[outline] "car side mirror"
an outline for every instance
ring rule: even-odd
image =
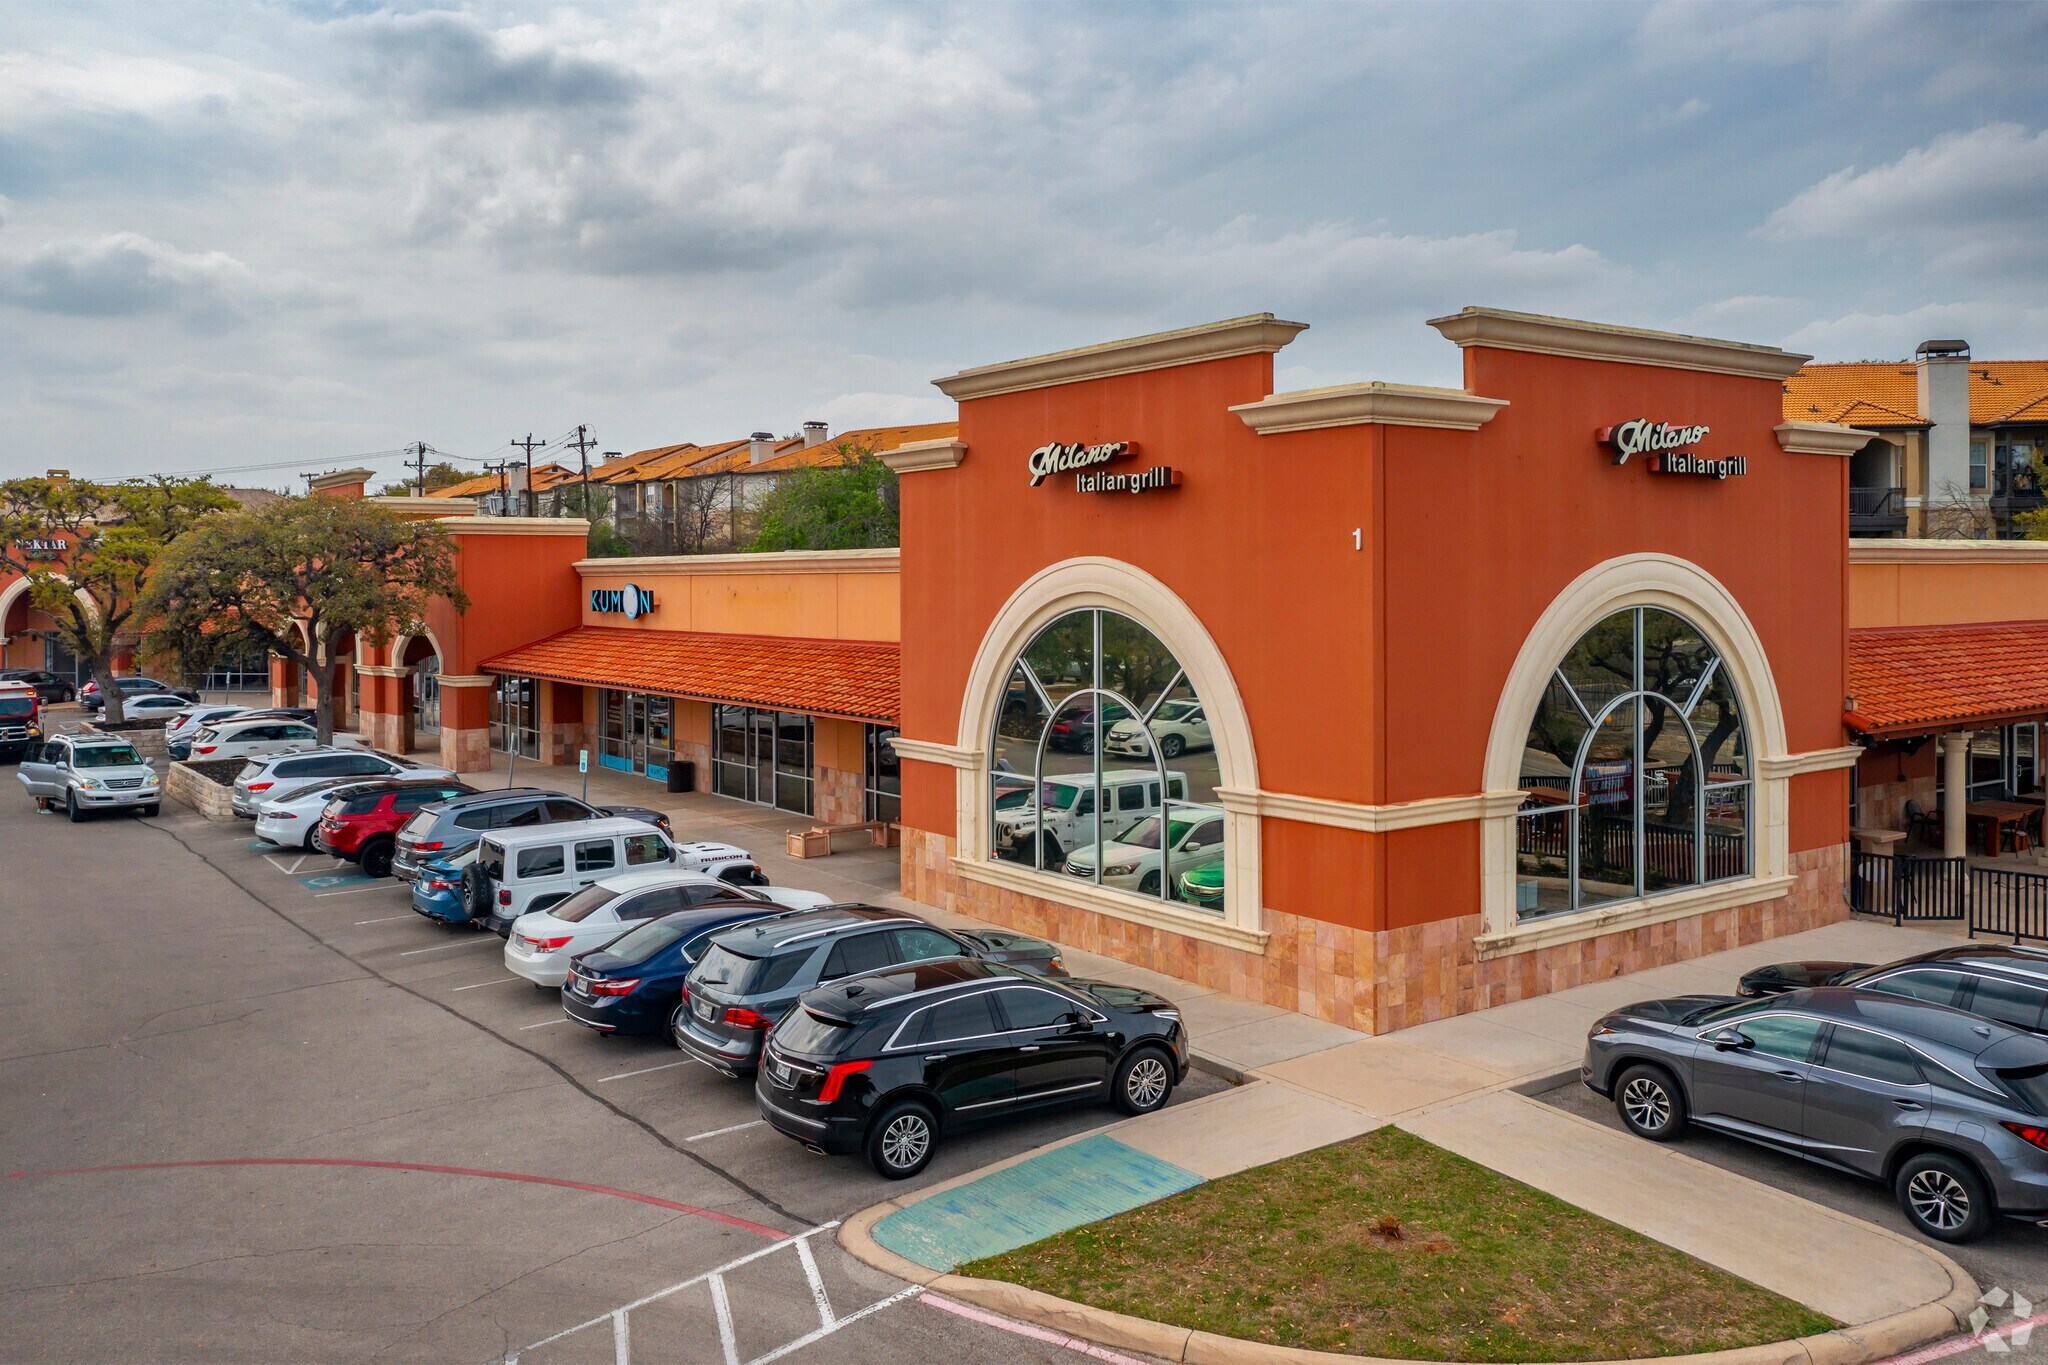
[[[144,757],[142,761],[144,766],[152,768],[154,767],[154,757]]]
[[[1732,1029],[1724,1029],[1713,1034],[1710,1040],[1717,1051],[1731,1051],[1753,1046],[1753,1042],[1739,1031]]]
[[[1191,841],[1183,846],[1183,851],[1190,853],[1204,851],[1205,845],[1198,841]]]
[[[1061,1016],[1059,1023],[1062,1033],[1085,1033],[1091,1031],[1092,1026],[1086,1017],[1078,1012],[1071,1011]]]

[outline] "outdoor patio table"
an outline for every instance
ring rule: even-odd
[[[1984,850],[1987,857],[1997,857],[2001,847],[2003,826],[2008,823],[2021,825],[2035,814],[2037,807],[2026,802],[1999,800],[1968,803],[1965,808],[1966,819],[1985,828]]]

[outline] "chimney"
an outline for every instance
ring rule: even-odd
[[[808,449],[823,443],[828,439],[828,424],[820,420],[811,420],[803,423],[803,432],[804,448]]]
[[[1926,340],[1916,348],[1916,382],[1918,411],[1922,420],[1930,424],[1927,440],[1928,495],[1929,499],[1966,498],[1970,495],[1970,446],[1968,381],[1971,350],[1966,340]]]
[[[773,457],[775,453],[776,440],[771,432],[756,431],[750,436],[750,464],[758,465]]]
[[[66,469],[48,469],[46,475],[47,481],[53,485],[67,483],[70,477],[70,471]]]

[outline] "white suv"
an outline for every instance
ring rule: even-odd
[[[1095,779],[1091,773],[1054,775],[1044,778],[1034,799],[1020,806],[995,812],[992,821],[995,856],[1033,863],[1035,841],[1044,843],[1043,867],[1055,871],[1070,849],[1097,841]],[[1162,809],[1158,772],[1142,768],[1104,771],[1101,777],[1103,799],[1102,830],[1118,830]],[[1178,802],[1187,800],[1185,773],[1168,771],[1166,798]]]
[[[1192,804],[1172,806],[1165,815],[1149,815],[1125,828],[1097,849],[1093,844],[1069,852],[1064,870],[1070,876],[1093,881],[1098,864],[1102,868],[1101,884],[1153,896],[1160,894],[1163,881],[1162,840],[1176,887],[1181,874],[1224,859],[1224,812],[1220,807]]]
[[[189,758],[193,761],[212,761],[231,758],[251,758],[295,748],[308,749],[317,746],[317,731],[312,724],[297,721],[265,718],[250,720],[224,720],[203,728],[192,737]],[[338,733],[333,738],[334,748],[363,748],[360,736]]]
[[[87,810],[124,807],[137,808],[147,817],[157,814],[161,797],[161,779],[128,741],[114,736],[64,735],[49,738],[34,754],[22,758],[17,778],[44,808],[61,801],[71,821],[79,821]]]
[[[307,751],[293,750],[253,758],[235,779],[231,807],[236,816],[254,820],[259,802],[281,798],[312,784],[335,778],[441,779],[454,776],[450,770],[416,764],[406,759],[366,749],[334,747]]]

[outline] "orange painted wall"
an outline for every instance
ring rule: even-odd
[[[456,657],[441,660],[445,674],[474,674],[481,659],[574,627],[580,619],[581,597],[574,563],[586,553],[586,537],[580,532],[559,535],[495,534],[485,529],[457,533],[459,581],[472,602],[467,614],[459,614],[445,601],[434,604],[427,621],[444,648]]]
[[[1638,550],[1680,555],[1712,573],[1744,604],[1772,661],[1793,751],[1839,747],[1845,671],[1847,461],[1782,452],[1772,429],[1781,421],[1777,382],[1475,348],[1466,352],[1469,391],[1511,404],[1477,433],[1366,425],[1260,437],[1227,409],[1270,393],[1271,357],[1248,356],[968,401],[959,415],[968,455],[959,468],[903,478],[904,734],[916,739],[955,742],[966,675],[988,624],[1014,590],[1040,568],[1071,556],[1102,555],[1130,562],[1166,582],[1204,622],[1232,670],[1251,720],[1263,788],[1372,805],[1477,792],[1499,692],[1529,628],[1561,590],[1592,564]],[[1265,901],[1271,908],[1375,929],[1474,912],[1478,902],[1477,826],[1465,823],[1374,837],[1268,820],[1264,842]],[[1721,482],[1654,475],[1636,462],[1617,468],[1597,443],[1596,428],[1637,416],[1713,427],[1701,454],[1749,456],[1749,474]],[[1183,471],[1180,488],[1138,496],[1076,494],[1067,477],[1028,487],[1027,452],[1050,441],[1135,441],[1134,469],[1165,462]],[[1793,852],[1846,837],[1846,777],[1794,783]],[[905,765],[905,823],[953,834],[953,774],[930,764]]]
[[[583,571],[581,622],[611,627],[746,634],[790,638],[895,641],[900,635],[899,578],[895,572],[854,571],[728,572],[681,571],[656,565],[635,566],[629,562],[616,571]],[[655,594],[654,611],[631,621],[619,614],[590,611],[587,598],[592,590],[620,588],[630,583]]]
[[[1922,552],[1892,547],[1873,547],[1870,553],[1888,558],[1905,557],[1914,562],[1857,562],[1858,552],[1851,554],[1849,623],[1852,628],[2001,622],[2038,618],[2048,600],[2048,544],[2024,550],[2012,549],[1994,562],[1966,563],[1971,551],[1952,543]]]

